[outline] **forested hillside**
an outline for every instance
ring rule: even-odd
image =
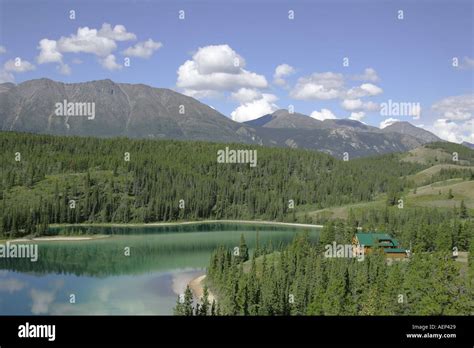
[[[294,222],[299,206],[308,205],[318,208],[372,200],[377,193],[400,192],[410,184],[404,177],[426,169],[426,165],[399,161],[397,154],[345,161],[315,151],[273,148],[235,144],[226,145],[233,149],[257,149],[258,162],[255,168],[245,164],[229,164],[217,163],[217,151],[224,149],[224,145],[215,143],[144,140],[134,140],[123,138],[105,139],[74,137],[63,137],[6,132],[1,132],[0,137],[2,168],[0,194],[0,233],[5,236],[18,236],[32,234],[43,234],[50,223],[116,222],[146,222],[205,219],[262,219]],[[294,201],[295,208],[291,209],[290,199]]]
[[[218,312],[210,314],[237,315],[472,315],[474,306],[473,299],[473,290],[474,260],[470,260],[470,271],[465,271],[467,266],[453,260],[449,251],[437,251],[432,253],[418,252],[413,255],[409,262],[395,262],[389,265],[382,254],[370,254],[361,262],[354,258],[326,258],[322,252],[323,241],[319,244],[312,243],[303,235],[296,238],[292,244],[275,252],[252,258],[246,262],[224,248],[218,249],[211,258],[207,282],[213,294],[218,295]],[[178,314],[191,315],[192,311],[183,311],[178,303]],[[202,307],[198,314],[202,314]]]

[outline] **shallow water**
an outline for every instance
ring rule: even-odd
[[[190,280],[204,273],[212,251],[221,244],[230,247],[238,246],[242,233],[251,252],[255,249],[257,230],[260,246],[271,244],[274,247],[291,242],[296,234],[308,231],[312,239],[318,238],[319,230],[306,228],[270,225],[223,223],[202,223],[202,224],[144,227],[64,227],[60,229],[79,229],[93,233],[110,234],[110,238],[82,241],[50,241],[38,242],[39,252],[38,262],[32,262],[28,259],[0,259],[0,315],[21,315],[40,314],[44,315],[93,314],[160,314],[165,315],[172,314],[178,294],[182,292]],[[131,255],[125,256],[125,248],[129,248]],[[75,303],[70,303],[72,293],[75,297]]]

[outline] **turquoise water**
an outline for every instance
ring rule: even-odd
[[[309,232],[311,238],[317,239],[319,233],[319,229],[313,229],[271,225],[223,223],[201,223],[197,224],[153,227],[65,227],[61,230],[70,230],[111,235],[107,238],[81,241],[46,241],[38,242],[39,257],[37,262],[32,262],[28,259],[0,259],[0,315],[27,315],[124,314],[167,315],[172,313],[178,294],[182,293],[188,282],[198,276],[204,274],[212,251],[221,244],[230,247],[238,246],[242,233],[252,253],[258,232],[260,245],[277,245],[289,243],[297,233]],[[72,294],[75,298],[75,303],[70,303]],[[125,255],[129,249],[129,256]]]

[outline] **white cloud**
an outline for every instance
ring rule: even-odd
[[[126,27],[120,24],[113,26],[105,22],[99,30],[87,27],[79,27],[76,32],[67,37],[62,36],[57,40],[53,40],[45,38],[39,41],[37,61],[39,64],[52,63],[58,63],[57,69],[63,74],[70,74],[71,70],[69,66],[63,62],[63,53],[86,53],[96,55],[99,59],[100,64],[107,69],[112,70],[120,69],[122,67],[116,63],[113,53],[117,48],[117,42],[135,40],[137,35],[126,31]],[[156,50],[161,47],[161,43],[155,42],[150,39],[124,50],[130,55],[148,58]],[[74,58],[72,62],[75,64],[83,63],[79,58]]]
[[[379,87],[373,84],[369,83],[364,83],[358,87],[354,87],[348,90],[347,94],[347,98],[359,98],[369,96],[374,96],[383,93],[383,90]]]
[[[361,111],[357,112],[351,112],[349,119],[359,121],[360,123],[365,116],[365,112]]]
[[[125,41],[134,40],[136,39],[136,35],[127,31],[124,25],[115,25],[112,29],[112,26],[108,23],[104,23],[98,33],[98,37],[99,36],[111,39],[117,41]]]
[[[371,101],[367,102],[364,102],[360,99],[345,99],[341,104],[341,105],[345,110],[352,111],[360,110],[369,111],[375,111],[379,109],[380,108],[379,104],[376,103]]]
[[[397,122],[401,122],[399,121],[401,120],[393,118],[390,118],[386,119],[380,123],[380,129],[386,128],[386,127],[391,125]]]
[[[346,110],[350,110],[348,111],[360,109],[363,107],[363,103],[362,100],[358,99],[345,99],[341,104],[341,106]]]
[[[72,34],[68,37],[61,37],[57,43],[58,50],[61,52],[80,53],[90,53],[102,57],[106,57],[117,48],[115,40],[107,37],[100,36],[97,29],[91,29],[88,27],[79,27],[76,34]]]
[[[37,62],[40,64],[56,62],[58,63],[62,63],[62,58],[63,58],[62,54],[58,51],[57,44],[56,40],[41,39],[37,48],[41,51],[40,52],[37,58]]]
[[[320,99],[324,100],[338,98],[343,94],[344,82],[343,74],[328,72],[324,73],[314,73],[310,76],[299,78],[296,85],[290,93],[291,98],[306,100],[316,100]]]
[[[5,47],[0,45],[0,54],[3,54],[7,52],[6,48]]]
[[[100,58],[100,62],[102,66],[108,70],[114,71],[112,70],[118,70],[122,69],[122,65],[116,63],[116,57],[112,54],[111,54],[104,58]]]
[[[4,70],[7,72],[11,72],[20,73],[30,71],[35,69],[35,66],[31,63],[25,60],[20,59],[18,60],[19,56],[18,58],[8,60],[4,65]]]
[[[273,81],[276,85],[281,86],[285,86],[286,84],[285,77],[289,76],[295,72],[295,69],[291,66],[287,64],[281,64],[276,67],[275,72],[273,76]]]
[[[240,102],[241,103],[247,103],[259,98],[261,98],[262,94],[259,90],[255,89],[245,88],[241,88],[236,92],[231,93],[231,98]]]
[[[123,53],[125,55],[143,58],[150,58],[153,54],[153,53],[159,49],[163,46],[161,42],[156,42],[151,39],[149,39],[146,41],[140,42],[135,45],[124,50]]]
[[[452,96],[444,98],[434,103],[431,107],[434,112],[440,117],[435,120],[432,126],[427,128],[442,139],[459,143],[463,141],[474,142],[474,94],[465,94],[467,95]]]
[[[193,55],[193,60],[188,60],[178,68],[178,72],[177,87],[190,91],[220,91],[232,91],[242,87],[253,88],[265,88],[268,84],[264,76],[242,69],[245,65],[245,60],[227,45],[220,45],[216,46],[208,46],[199,48],[197,52]]]
[[[231,116],[234,121],[241,122],[252,120],[273,112],[277,110],[278,106],[274,102],[278,99],[275,95],[269,94],[264,94],[259,98],[247,103],[242,104],[231,113]]]
[[[228,45],[210,45],[198,49],[198,50],[193,56],[193,61],[195,62],[197,69],[200,74],[224,73],[237,74],[245,67],[246,63],[245,59],[238,54]]]
[[[323,120],[328,119],[336,119],[337,117],[333,114],[331,110],[323,108],[321,111],[316,111],[316,110],[311,113],[310,116],[311,117],[315,119],[323,121]]]
[[[207,98],[215,98],[222,97],[223,93],[219,91],[211,90],[201,90],[185,89],[181,91],[184,95],[198,99]]]
[[[376,82],[380,79],[379,78],[374,68],[366,68],[363,74],[353,76],[353,79],[358,80],[367,81]]]
[[[467,120],[473,118],[474,112],[474,93],[469,95],[451,96],[436,102],[432,105],[432,109],[439,114],[443,118],[450,120],[460,121]]]
[[[460,124],[448,119],[438,119],[433,123],[432,127],[427,127],[428,129],[441,138],[453,142],[460,143],[464,141],[474,143],[474,119],[468,120]]]

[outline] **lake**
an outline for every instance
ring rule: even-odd
[[[111,235],[106,238],[78,241],[38,241],[38,261],[32,262],[28,259],[0,259],[0,315],[134,315],[171,315],[178,296],[192,279],[205,273],[211,253],[217,246],[224,245],[232,248],[239,245],[240,237],[242,233],[252,254],[255,247],[257,232],[260,246],[276,247],[291,242],[296,234],[308,231],[310,238],[316,240],[319,235],[319,229],[276,225],[224,223],[201,223],[197,224],[136,227],[100,227],[82,226],[51,228],[53,233],[70,231]],[[75,296],[75,303],[70,303],[71,295]],[[125,255],[128,249],[129,256]]]

